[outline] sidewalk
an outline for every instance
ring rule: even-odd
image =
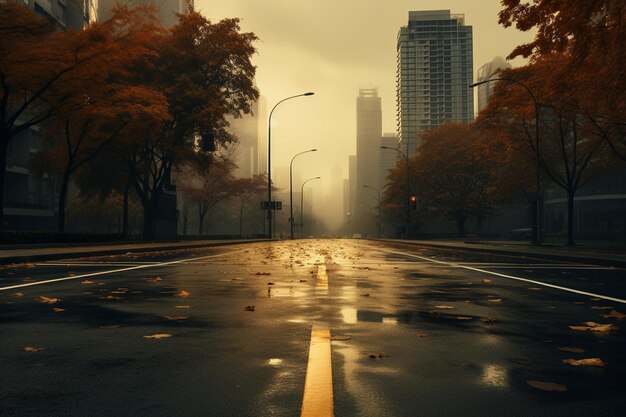
[[[590,245],[582,245],[571,247],[562,245],[548,244],[537,246],[524,241],[506,241],[470,240],[466,241],[446,240],[411,240],[389,239],[380,239],[380,241],[401,243],[425,247],[440,248],[506,255],[521,256],[546,260],[552,260],[566,262],[583,263],[602,266],[608,266],[626,268],[626,248],[603,248]]]
[[[240,240],[207,240],[185,241],[153,242],[129,243],[100,243],[68,244],[40,244],[0,247],[0,265],[16,263],[36,262],[72,258],[112,255],[121,254],[196,248],[231,245],[261,241],[263,239],[242,239]]]

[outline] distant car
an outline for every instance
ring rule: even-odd
[[[355,239],[361,239],[362,237],[362,235],[358,233],[354,233],[352,237]]]

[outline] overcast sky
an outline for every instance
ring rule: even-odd
[[[273,167],[287,166],[294,153],[314,147],[320,148],[319,152],[301,157],[299,168],[303,177],[320,175],[328,178],[330,169],[337,164],[342,168],[344,178],[348,175],[348,155],[356,153],[356,99],[359,88],[377,87],[382,100],[383,132],[395,132],[395,95],[396,41],[399,28],[408,24],[408,10],[450,9],[452,14],[465,14],[465,24],[473,26],[474,80],[478,68],[498,55],[506,57],[516,45],[529,41],[532,35],[498,25],[499,0],[265,0],[196,0],[196,8],[213,21],[226,17],[239,17],[243,31],[253,32],[261,39],[256,43],[257,53],[254,59],[257,68],[257,83],[261,94],[267,98],[268,109],[284,97],[314,90],[315,96],[295,99],[282,104],[273,114],[272,143]],[[519,66],[524,62],[517,61],[511,64]]]

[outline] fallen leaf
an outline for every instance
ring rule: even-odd
[[[563,351],[573,353],[584,353],[585,351],[584,349],[575,347],[559,347],[556,349]]]
[[[185,305],[178,305],[174,308],[181,309],[187,309],[191,308],[191,306]]]
[[[42,296],[40,296],[37,300],[37,301],[45,303],[53,304],[58,302],[61,301],[61,300],[57,298],[53,298]]]
[[[497,299],[490,299],[487,301],[494,303],[499,303],[503,300],[499,298]]]
[[[191,294],[190,293],[184,290],[181,290],[178,294],[178,296],[183,297],[187,297]]]
[[[492,317],[485,317],[480,320],[484,323],[493,323],[497,321],[496,318]]]
[[[89,280],[85,280],[80,283],[82,284],[93,284],[94,282]]]
[[[529,287],[528,290],[535,291],[541,291],[541,288],[539,287]]]
[[[171,334],[161,333],[156,333],[158,334],[148,335],[144,335],[143,338],[152,339],[156,339],[169,338],[173,336]]]
[[[110,295],[106,296],[108,297],[104,297],[104,299],[109,300],[119,300],[122,298]]]
[[[457,316],[456,319],[459,320],[472,320],[473,318],[474,317],[464,316]]]
[[[601,324],[593,322],[584,322],[585,326],[569,326],[570,329],[578,331],[592,331],[602,333],[606,333],[614,331],[618,329],[617,327],[612,324]]]
[[[361,294],[361,296],[365,297],[369,297],[371,295],[368,293],[363,293],[365,294]]]
[[[53,311],[58,313],[59,312],[63,312],[66,310],[62,308],[53,308]]]
[[[263,276],[268,276],[272,274],[268,272],[257,272],[252,275]]]
[[[166,315],[162,317],[166,318],[167,320],[176,321],[181,320],[185,320],[189,318],[189,316],[174,316]]]
[[[611,314],[603,315],[604,318],[615,318],[620,320],[626,317],[626,314],[624,314],[616,310],[613,310],[609,313]]]
[[[427,337],[428,335],[427,333],[423,333],[420,332],[416,333],[416,336],[419,337]]]
[[[45,350],[42,348],[38,347],[27,346],[22,348],[22,350],[26,352],[39,352]]]
[[[156,283],[161,281],[162,279],[160,277],[156,277],[154,278],[148,278],[144,280],[147,282],[152,283]]]
[[[491,279],[486,278],[481,281],[484,283],[490,283],[494,281]]]
[[[272,282],[268,282],[267,285],[270,286],[274,285],[276,284]]]
[[[587,358],[578,360],[571,358],[569,359],[564,359],[563,362],[570,365],[575,366],[590,366],[603,367],[607,365],[608,364],[604,362],[599,358]]]
[[[546,391],[553,391],[562,392],[567,391],[567,387],[564,385],[550,382],[529,380],[525,382],[532,387]]]
[[[453,306],[443,305],[435,305],[434,308],[441,309],[454,309],[454,307]]]
[[[13,297],[18,298],[23,297],[24,294],[20,292],[17,292],[13,294]]]
[[[253,305],[249,305],[243,308],[245,309],[243,310],[248,311],[255,311],[255,306]]]
[[[300,279],[299,282],[301,283],[306,282],[308,281],[304,279]]]

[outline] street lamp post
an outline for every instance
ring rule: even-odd
[[[535,112],[535,147],[536,169],[535,176],[536,198],[535,217],[533,227],[534,231],[533,236],[533,243],[540,245],[541,243],[541,233],[540,229],[541,225],[540,218],[541,213],[540,206],[540,162],[539,145],[540,141],[539,134],[539,105],[535,95],[527,85],[521,81],[511,78],[490,78],[490,79],[474,83],[468,86],[471,88],[493,81],[506,81],[512,83],[518,84],[524,88],[529,94],[533,100]]]
[[[319,176],[317,177],[309,178],[302,183],[301,190],[301,194],[300,215],[300,237],[302,237],[303,227],[304,226],[303,219],[303,192],[305,184],[310,181],[320,179],[321,177]]]
[[[399,149],[385,146],[381,146],[380,149],[386,149],[393,150],[401,154],[405,158],[406,168],[406,202],[405,200],[406,208],[406,220],[405,218],[406,225],[406,229],[405,236],[408,240],[409,235],[410,219],[410,186],[409,181],[410,177],[409,166],[409,160],[408,153],[405,153]]]
[[[268,201],[269,206],[267,215],[268,223],[268,238],[271,239],[272,237],[272,196],[271,165],[271,119],[273,112],[279,104],[283,102],[294,98],[314,95],[313,91],[301,94],[292,96],[283,99],[276,103],[270,112],[269,116],[268,125],[268,138],[267,161],[267,165],[268,183],[267,187]]]
[[[363,185],[364,188],[368,188],[372,189],[377,192],[378,198],[378,213],[377,232],[377,237],[380,238],[381,236],[381,198],[380,191],[375,187],[367,185]]]
[[[315,149],[309,149],[311,150],[304,151],[297,154],[291,159],[289,175],[290,175],[290,216],[289,220],[290,224],[290,237],[293,241],[294,237],[294,228],[293,205],[293,186],[292,167],[294,159],[298,156],[305,153],[318,151]]]

